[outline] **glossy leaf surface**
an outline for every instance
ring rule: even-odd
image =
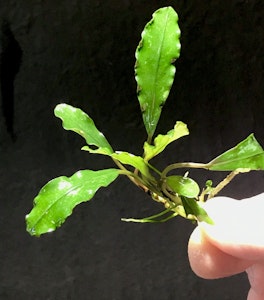
[[[142,157],[134,155],[130,153],[122,151],[116,151],[116,152],[108,154],[109,153],[103,153],[101,154],[107,155],[112,158],[119,161],[120,163],[124,164],[129,165],[140,171],[140,173],[144,175],[145,176],[149,177],[151,176],[149,172],[148,166]],[[89,147],[85,146],[81,148],[83,149],[81,150],[89,151]]]
[[[188,135],[189,133],[187,126],[187,125],[182,122],[178,121],[175,125],[173,130],[168,131],[166,135],[163,135],[159,134],[154,140],[154,145],[151,145],[147,142],[144,143],[144,158],[147,162],[148,161],[152,158],[160,153],[165,149],[167,145],[183,136]]]
[[[126,152],[119,151],[109,155],[113,158],[119,161],[123,164],[126,164],[131,166],[140,171],[144,176],[148,177],[150,176],[149,172],[148,167],[145,162],[143,158],[139,156],[136,156],[130,153]]]
[[[54,110],[55,116],[59,117],[62,121],[62,124],[64,129],[73,131],[79,134],[85,139],[88,146],[89,151],[89,152],[94,153],[106,154],[114,153],[112,148],[104,136],[96,127],[92,119],[85,113],[80,109],[67,104],[58,104]],[[93,146],[92,148],[89,146]],[[96,149],[93,148],[96,147]]]
[[[220,155],[216,158],[207,164],[207,165],[210,170],[225,171],[232,171],[238,169],[260,170],[264,170],[264,153],[263,149],[259,143],[258,143],[253,134],[251,134],[244,140],[234,147]]]
[[[142,38],[137,48],[136,53],[135,75],[138,86],[138,97],[146,130],[149,137],[152,138],[156,128],[161,112],[162,107],[165,103],[170,91],[173,82],[176,69],[172,64],[180,55],[180,30],[178,24],[178,18],[177,14],[172,7],[164,7],[155,12],[152,19],[145,27],[142,33]]]
[[[179,195],[191,198],[193,197],[197,197],[200,191],[199,185],[192,179],[191,178],[175,175],[171,176],[169,176],[166,178],[166,182],[167,184],[173,192],[178,194]]]
[[[85,202],[91,199],[99,188],[107,186],[116,179],[119,174],[119,170],[115,169],[106,169],[97,171],[85,170],[79,171],[70,177],[61,176],[52,180],[45,185],[34,200],[34,206],[30,213],[26,216],[27,230],[31,235],[40,236],[41,234],[54,231],[58,227],[60,227],[67,217],[71,215],[74,207],[82,202]]]
[[[201,222],[205,222],[211,224],[213,224],[213,220],[209,217],[207,213],[198,202],[194,199],[193,198],[181,197],[186,216],[190,215],[194,215],[200,223]]]

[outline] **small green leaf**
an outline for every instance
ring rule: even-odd
[[[178,18],[177,14],[172,7],[164,7],[155,12],[151,20],[145,27],[142,33],[142,38],[137,48],[136,53],[135,75],[138,86],[138,97],[146,130],[149,137],[151,139],[155,131],[161,112],[162,107],[167,99],[173,82],[176,69],[172,64],[180,55],[180,30],[178,24]]]
[[[214,224],[213,220],[209,217],[207,213],[202,207],[199,203],[199,202],[192,198],[182,197],[181,196],[183,206],[187,217],[189,215],[194,215],[200,223],[201,222],[205,222],[210,224]]]
[[[82,202],[85,202],[91,199],[100,187],[105,187],[115,180],[119,174],[119,169],[107,169],[97,171],[85,170],[79,171],[70,177],[61,176],[52,180],[45,185],[34,200],[34,206],[30,213],[26,216],[27,230],[31,235],[40,236],[41,234],[54,231],[58,227],[60,227],[67,217],[70,216],[74,207]]]
[[[175,125],[173,129],[169,131],[166,135],[163,135],[159,134],[154,140],[154,145],[151,145],[147,142],[144,143],[144,158],[147,162],[148,161],[152,158],[160,153],[165,149],[167,145],[183,136],[188,135],[189,133],[187,126],[187,125],[182,122],[178,121]]]
[[[107,154],[114,153],[112,148],[104,136],[96,127],[92,119],[85,113],[81,109],[71,106],[67,104],[60,104],[56,106],[54,111],[55,115],[61,119],[63,123],[63,127],[64,129],[73,131],[79,134],[85,139],[88,146],[89,152],[94,153]],[[90,148],[89,146],[95,146],[97,149]]]
[[[150,176],[148,167],[143,158],[139,156],[136,156],[132,154],[127,152],[118,151],[110,155],[113,158],[119,161],[123,164],[126,164],[131,166],[139,170],[144,176],[148,177]]]
[[[209,170],[224,171],[233,171],[239,169],[260,170],[264,170],[264,153],[263,149],[260,145],[255,138],[253,134],[251,134],[244,140],[234,147],[227,151],[222,154],[207,164]]]
[[[192,179],[184,176],[174,175],[170,176],[169,175],[166,179],[166,182],[169,187],[172,191],[173,192],[178,194],[179,195],[184,196],[189,198],[193,198],[197,197],[200,191],[199,185]]]

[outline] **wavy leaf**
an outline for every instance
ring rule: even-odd
[[[89,152],[93,153],[108,154],[113,153],[113,150],[107,140],[104,136],[96,127],[92,119],[85,113],[80,109],[67,104],[60,104],[55,107],[54,114],[62,120],[62,124],[64,129],[73,131],[79,134],[85,139],[88,146],[89,151]],[[98,149],[91,148],[90,146],[94,146]]]
[[[40,236],[41,234],[54,231],[58,227],[60,227],[67,217],[71,215],[74,207],[82,202],[85,202],[91,199],[100,187],[105,187],[115,180],[119,174],[119,170],[115,169],[108,169],[99,171],[85,170],[79,171],[70,177],[61,176],[52,180],[45,185],[34,200],[34,206],[30,213],[26,216],[27,230],[31,235]]]
[[[142,38],[137,48],[136,53],[135,76],[138,86],[138,97],[146,130],[149,137],[151,139],[155,131],[161,112],[162,107],[165,103],[170,91],[173,82],[176,69],[172,64],[180,55],[180,30],[178,24],[178,18],[177,14],[172,7],[164,7],[155,12],[151,20],[145,27],[142,33]]]
[[[138,156],[135,155],[128,152],[120,151],[116,151],[116,152],[108,154],[109,153],[100,153],[110,157],[113,159],[117,160],[121,163],[124,164],[129,165],[140,171],[143,175],[147,177],[151,177],[150,173],[149,172],[148,166],[142,157]],[[90,151],[89,147],[85,146],[81,148],[85,151]]]
[[[147,162],[148,161],[152,158],[160,153],[165,149],[167,145],[183,136],[188,135],[189,133],[187,126],[187,125],[182,122],[178,121],[172,130],[168,131],[166,135],[163,135],[159,134],[154,140],[154,145],[151,145],[147,142],[144,143],[144,158]]]
[[[238,144],[234,147],[220,155],[216,158],[207,164],[209,170],[224,171],[231,171],[239,169],[260,170],[264,170],[264,153],[263,149],[256,139],[252,133],[244,140]]]
[[[110,155],[113,158],[119,161],[123,164],[127,164],[139,170],[144,176],[149,177],[150,177],[149,170],[147,165],[142,157],[133,155],[133,154],[126,152],[118,151]]]

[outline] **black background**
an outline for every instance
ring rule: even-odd
[[[79,150],[84,143],[80,137],[62,129],[60,121],[52,115],[56,103],[65,102],[82,108],[91,116],[115,149],[141,154],[145,134],[136,97],[136,84],[134,78],[134,53],[144,26],[155,10],[163,6],[172,5],[178,12],[180,21],[182,50],[180,59],[176,62],[177,72],[174,85],[162,115],[157,131],[164,134],[172,128],[177,119],[189,124],[190,136],[176,142],[154,161],[159,168],[180,160],[187,161],[206,162],[254,132],[260,143],[264,144],[263,117],[264,112],[263,85],[263,19],[264,7],[262,1],[203,1],[199,0],[185,1],[100,0],[28,1],[10,1],[0,2],[1,42],[0,46],[1,54],[0,183],[0,299],[100,299],[164,299],[211,300],[246,299],[248,284],[244,273],[230,278],[209,281],[200,279],[193,274],[188,264],[187,243],[194,226],[185,220],[175,219],[167,223],[158,225],[127,224],[120,221],[120,217],[145,217],[163,209],[122,177],[108,188],[100,190],[90,203],[79,205],[64,225],[57,231],[39,238],[30,237],[26,232],[24,217],[31,209],[33,199],[44,184],[52,178],[62,175],[69,176],[79,169],[100,169],[112,165],[108,159],[98,156],[94,157]],[[239,175],[221,194],[240,199],[263,191],[263,172],[253,172],[248,175]],[[191,172],[202,185],[208,177],[218,181],[224,174],[201,172]]]

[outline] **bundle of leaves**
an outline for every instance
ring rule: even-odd
[[[113,149],[103,134],[98,130],[90,116],[79,109],[66,104],[58,104],[55,109],[55,115],[62,120],[63,128],[77,133],[85,139],[86,145],[81,149],[93,154],[107,155],[113,162],[116,167],[100,170],[81,170],[69,177],[62,176],[49,181],[40,191],[34,200],[34,206],[30,213],[26,216],[27,230],[31,235],[39,236],[44,233],[51,232],[60,227],[78,204],[91,200],[100,187],[106,187],[119,176],[124,175],[128,177],[130,181],[149,194],[153,199],[163,205],[163,210],[158,214],[141,219],[121,219],[125,221],[144,222],[164,222],[179,215],[193,221],[204,221],[212,224],[213,221],[203,208],[203,203],[213,197],[239,173],[264,169],[264,151],[252,134],[234,147],[207,163],[179,162],[168,166],[163,170],[158,170],[150,161],[164,150],[170,143],[189,134],[187,125],[180,121],[176,122],[174,128],[165,134],[154,136],[161,113],[173,83],[176,69],[173,62],[180,57],[180,33],[177,14],[172,7],[165,7],[156,11],[150,21],[146,25],[142,33],[142,38],[136,50],[135,77],[137,84],[137,94],[147,135],[143,148],[143,155],[139,156],[123,151],[117,151]],[[175,174],[169,175],[172,171],[176,172],[180,168],[198,168],[216,171],[230,171],[229,175],[214,187],[211,180],[207,181],[204,187],[200,188],[196,181],[188,176],[188,172],[184,175]]]

